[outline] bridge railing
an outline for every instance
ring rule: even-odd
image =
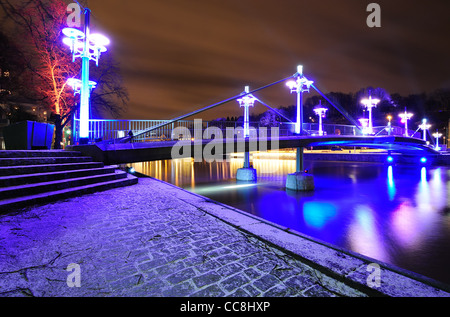
[[[89,121],[89,139],[95,142],[113,140],[128,136],[130,132],[134,135],[167,122],[166,120],[106,120],[94,119]],[[171,140],[178,140],[181,138],[194,137],[196,130],[199,126],[195,124],[194,120],[182,120],[166,125],[144,135],[137,136],[133,138],[133,142],[145,142]],[[201,126],[202,131],[199,131],[202,135],[207,128],[216,127],[220,129],[226,138],[226,129],[235,129],[235,133],[238,135],[242,133],[243,121],[216,121],[202,121]],[[323,131],[324,135],[362,135],[362,132],[353,125],[331,124],[323,124]],[[294,127],[292,123],[279,122],[272,125],[278,128],[278,136],[288,136],[293,135]],[[319,135],[319,123],[303,123],[303,129],[309,135]],[[262,128],[266,128],[267,134],[270,138],[271,126],[265,126],[258,122],[249,122],[251,134],[257,133]],[[73,130],[73,144],[79,143],[79,120],[75,118]],[[388,135],[388,130],[384,127],[373,127],[374,135]],[[400,136],[404,135],[404,128],[393,126],[390,134]],[[182,127],[189,131],[189,135],[180,135],[178,127]],[[410,136],[414,134],[414,131],[409,131]]]

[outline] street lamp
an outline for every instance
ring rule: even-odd
[[[64,28],[62,31],[65,37],[62,42],[70,47],[73,59],[74,62],[77,57],[82,58],[82,65],[81,80],[72,78],[68,79],[68,85],[74,89],[75,94],[80,93],[80,128],[79,132],[80,138],[80,143],[87,143],[89,139],[89,127],[90,105],[90,91],[96,87],[96,83],[89,80],[89,63],[91,60],[95,62],[97,67],[101,54],[107,51],[106,47],[110,42],[105,36],[98,34],[90,34],[90,11],[87,7],[84,12],[85,19],[84,32],[74,28]]]
[[[249,94],[249,86],[245,86],[245,91],[240,95],[243,95],[243,97],[237,100],[240,105],[240,107],[244,107],[244,138],[248,138],[250,136],[249,127],[249,107],[253,107],[256,100],[256,99],[253,95]]]
[[[302,134],[303,115],[302,102],[303,92],[309,92],[310,87],[312,86],[314,82],[307,79],[303,74],[303,66],[299,65],[297,68],[297,73],[293,76],[297,79],[286,82],[286,84],[290,89],[291,93],[297,93],[297,120],[295,124],[295,134]]]
[[[435,148],[438,152],[440,150],[439,143],[439,138],[442,137],[442,133],[439,133],[437,130],[436,133],[433,134],[433,136],[436,140],[436,144]]]
[[[422,123],[419,127],[422,131],[423,129],[423,140],[426,141],[426,131],[432,126],[429,124],[427,124],[427,119],[423,119],[422,122]]]
[[[388,135],[391,135],[392,130],[391,119],[392,121],[392,116],[390,115],[387,117],[388,121],[388,126],[386,128],[387,132],[388,130]]]
[[[321,103],[321,99],[320,102],[318,106],[314,110],[315,114],[319,116],[319,135],[321,135],[321,137],[324,133],[323,134],[323,129],[322,118],[324,118],[326,113],[328,109],[322,106]]]
[[[362,119],[359,119],[360,123],[363,128],[362,131],[363,135],[367,135],[369,131],[368,126],[369,119],[364,118],[360,118]]]
[[[373,99],[371,95],[370,94],[368,99],[362,99],[361,102],[368,110],[369,111],[368,130],[368,134],[373,134],[373,129],[372,112],[372,108],[376,107],[377,105],[380,101],[379,99]]]
[[[412,113],[408,113],[405,108],[405,112],[398,115],[401,117],[402,120],[400,121],[405,124],[405,132],[404,136],[408,137],[408,120],[410,120],[413,115]]]

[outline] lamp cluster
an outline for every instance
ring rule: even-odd
[[[297,73],[293,76],[297,79],[295,80],[291,80],[286,83],[286,84],[290,89],[292,94],[293,93],[299,93],[308,92],[310,91],[310,87],[314,84],[314,81],[308,80],[303,74],[303,66],[299,65],[297,69]]]
[[[66,37],[63,39],[63,43],[70,47],[74,62],[77,57],[81,58],[86,57],[95,62],[97,66],[100,58],[101,54],[107,51],[106,46],[110,44],[109,39],[104,36],[100,34],[86,34],[78,29],[72,28],[64,28],[62,31]]]
[[[249,94],[249,86],[246,86],[244,92],[242,93],[243,97],[237,100],[240,105],[240,107],[244,107],[244,137],[247,138],[250,136],[249,127],[249,107],[253,107],[255,102],[257,99],[251,94]]]
[[[94,61],[97,67],[101,54],[106,52],[107,50],[106,46],[110,44],[110,41],[105,36],[98,34],[90,34],[90,11],[87,7],[84,13],[85,19],[84,24],[84,32],[74,28],[65,28],[61,31],[65,36],[62,42],[69,46],[72,54],[72,60],[75,61],[77,57],[82,59],[82,64],[81,79],[73,78],[68,79],[67,84],[74,90],[74,94],[80,94],[80,126],[79,130],[80,142],[87,143],[89,139],[90,98],[90,93],[97,85],[97,83],[89,80],[89,62]]]
[[[314,83],[313,81],[307,79],[303,74],[303,66],[299,65],[297,68],[297,73],[292,76],[296,79],[295,80],[291,80],[286,83],[287,87],[289,87],[290,91],[297,94],[297,120],[295,124],[295,134],[302,134],[303,115],[302,102],[302,94],[309,91],[311,87]]]
[[[315,114],[318,115],[319,119],[319,135],[324,135],[322,120],[322,118],[325,118],[326,113],[328,110],[327,108],[323,107],[320,100],[318,105],[314,109]]]

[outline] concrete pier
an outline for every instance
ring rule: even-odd
[[[248,167],[250,168],[241,168],[237,170],[236,179],[239,181],[247,181],[252,182],[257,181],[257,170],[252,167]]]
[[[304,148],[297,148],[296,165],[296,173],[288,174],[286,180],[286,189],[296,191],[312,191],[315,189],[314,180],[314,176],[304,171]]]
[[[289,174],[287,175],[286,184],[286,189],[290,190],[299,191],[312,191],[315,189],[314,176],[310,174],[303,172],[296,172],[298,173]]]
[[[249,297],[325,297],[348,296],[354,297],[383,296],[409,297],[414,296],[449,297],[448,288],[420,276],[326,244],[244,212],[151,178],[141,178],[135,186],[114,189],[0,215],[0,296],[71,297],[120,297],[124,296],[151,297],[226,297],[230,296]],[[376,262],[380,268],[380,285],[369,284],[373,270],[368,270]],[[79,265],[80,287],[69,287],[68,282],[76,272],[70,269]],[[284,307],[276,307],[275,312]],[[167,307],[174,310],[180,307]]]
[[[237,170],[236,179],[239,181],[246,181],[253,182],[257,181],[257,171],[250,164],[250,154],[248,151],[244,153],[244,167]]]

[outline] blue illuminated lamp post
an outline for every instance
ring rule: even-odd
[[[433,136],[436,140],[436,144],[435,148],[438,152],[440,150],[439,143],[439,138],[442,137],[443,134],[438,132],[437,130],[436,133],[433,134]]]
[[[320,102],[318,106],[314,109],[315,114],[319,116],[319,134],[320,136],[324,135],[323,129],[323,125],[322,118],[324,118],[326,113],[329,110],[321,105],[321,99]]]
[[[423,129],[423,140],[426,141],[426,134],[427,130],[431,128],[431,125],[429,124],[427,124],[427,119],[423,119],[422,122],[422,123],[419,127],[422,131]]]
[[[249,118],[249,107],[253,107],[255,102],[257,99],[251,94],[249,94],[249,86],[246,86],[244,92],[242,93],[242,97],[237,100],[240,105],[240,107],[244,107],[244,138],[245,140],[249,139],[250,135]],[[240,181],[252,181],[252,182],[257,180],[257,173],[256,169],[250,166],[250,153],[248,149],[244,153],[244,167],[237,170],[236,179]]]
[[[296,173],[288,174],[286,180],[286,187],[288,190],[303,191],[307,191],[314,190],[314,177],[306,171],[304,169],[304,147],[297,147],[296,160]],[[302,100],[304,92],[309,92],[310,87],[315,83],[307,79],[303,74],[303,66],[299,65],[297,68],[297,72],[294,76],[295,80],[288,81],[286,84],[290,89],[291,93],[297,93],[297,120],[295,124],[295,134],[299,135],[303,135],[303,117]]]
[[[244,138],[248,138],[250,136],[249,127],[249,107],[253,107],[256,100],[256,99],[253,95],[249,94],[249,86],[245,86],[245,91],[246,92],[242,93],[243,97],[237,100],[239,102],[240,106],[240,107],[244,107]]]
[[[297,93],[297,120],[295,126],[295,133],[300,135],[302,134],[303,114],[302,104],[303,92],[309,92],[310,88],[314,83],[314,82],[307,79],[303,74],[303,66],[299,65],[297,68],[297,73],[293,76],[297,79],[295,81],[293,80],[287,82],[286,84],[290,89],[292,93]]]
[[[372,108],[376,107],[377,105],[380,101],[379,99],[373,99],[371,95],[369,95],[369,98],[362,99],[361,102],[368,110],[369,112],[368,126],[367,131],[368,134],[373,134],[373,127],[372,112]]]
[[[388,131],[388,135],[391,135],[393,129],[392,126],[391,122],[392,118],[392,116],[390,115],[387,117],[388,121],[388,126],[386,128],[387,133]]]
[[[80,93],[80,110],[79,114],[80,118],[80,122],[79,135],[81,144],[86,144],[89,140],[90,99],[91,90],[96,87],[96,83],[89,80],[89,63],[91,60],[95,62],[97,67],[101,54],[107,51],[106,47],[110,42],[105,36],[98,34],[90,34],[90,11],[87,7],[84,12],[85,21],[84,22],[84,32],[74,28],[65,28],[61,31],[67,37],[63,39],[63,42],[70,47],[74,62],[79,56],[82,60],[82,65],[81,80],[73,78],[68,79],[68,85],[72,87],[75,94]]]
[[[408,113],[405,107],[405,112],[400,114],[399,115],[402,120],[400,121],[405,124],[405,132],[404,136],[408,137],[408,120],[410,120],[413,115],[412,113]]]

